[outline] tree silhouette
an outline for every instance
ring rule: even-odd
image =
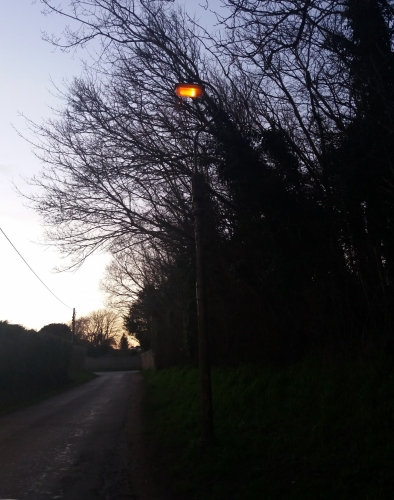
[[[119,342],[119,348],[124,351],[127,351],[129,347],[128,340],[125,334],[123,334]]]
[[[73,1],[73,10],[61,13],[51,0],[43,0],[49,11],[70,15],[79,26],[51,42],[66,49],[81,47],[96,39],[102,42],[100,57],[82,76],[71,82],[62,95],[64,105],[55,118],[43,124],[31,124],[37,138],[37,153],[46,166],[35,182],[41,189],[31,202],[49,228],[48,238],[79,264],[95,250],[109,250],[114,258],[102,286],[125,317],[128,331],[136,334],[143,346],[162,352],[164,365],[178,362],[181,356],[194,360],[194,256],[190,182],[193,165],[193,140],[196,129],[206,124],[206,131],[200,136],[199,165],[208,180],[206,206],[206,232],[209,320],[214,361],[235,362],[268,359],[293,360],[312,348],[352,352],[371,341],[386,346],[392,342],[394,233],[393,114],[394,96],[393,41],[394,9],[393,1],[256,1],[226,0],[230,14],[219,21],[223,31],[212,36],[181,10],[165,2],[92,0],[90,12],[83,1]],[[175,101],[173,86],[178,81],[210,82],[222,98],[208,88],[205,98],[196,103]]]

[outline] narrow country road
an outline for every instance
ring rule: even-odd
[[[139,497],[129,494],[128,480],[127,445],[124,431],[127,408],[135,385],[133,372],[109,372],[100,374],[97,378],[76,388],[26,409],[0,418],[0,499],[33,500],[61,499],[66,500],[132,500]]]

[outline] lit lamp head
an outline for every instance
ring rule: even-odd
[[[175,92],[178,97],[188,97],[193,99],[196,98],[201,98],[204,94],[204,89],[203,85],[199,84],[187,83],[177,83],[175,87]]]

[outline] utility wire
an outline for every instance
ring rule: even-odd
[[[70,309],[72,309],[54,294],[49,288],[41,279],[32,268],[20,253],[14,245],[1,228],[0,229],[0,230],[11,245],[25,263],[33,273],[38,279],[53,296],[66,307]]]

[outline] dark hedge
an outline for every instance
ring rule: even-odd
[[[5,322],[0,322],[0,389],[8,391],[22,389],[51,387],[61,384],[66,380],[72,354],[72,343],[53,335],[38,333],[32,330],[26,330],[23,326],[9,324]]]

